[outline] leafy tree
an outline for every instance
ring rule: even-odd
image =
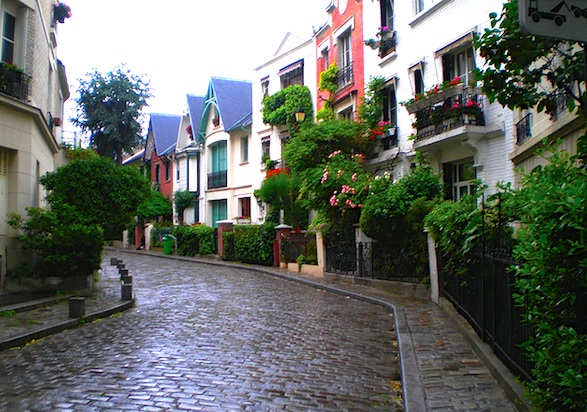
[[[151,190],[147,198],[138,206],[136,214],[140,219],[155,219],[162,216],[164,220],[170,220],[172,213],[172,205],[170,200],[160,192],[156,190]]]
[[[181,226],[183,224],[184,216],[184,211],[193,205],[195,201],[195,197],[190,191],[186,190],[179,190],[174,192],[173,199],[174,203],[177,211],[179,223]]]
[[[75,160],[40,178],[40,182],[49,192],[47,200],[53,208],[63,205],[68,205],[68,213],[73,214],[78,223],[91,225],[98,225],[104,229],[106,239],[116,239],[135,215],[138,207],[149,194],[149,181],[135,168],[115,165],[111,159],[96,157],[97,158]]]
[[[540,112],[544,111],[548,114],[556,113],[557,99],[563,96],[571,97],[567,105],[571,111],[576,110],[577,115],[587,118],[587,92],[580,85],[585,83],[584,64],[584,51],[574,42],[530,35],[523,32],[518,23],[518,0],[509,0],[504,3],[501,14],[490,13],[491,27],[475,40],[475,45],[489,64],[488,68],[478,73],[477,78],[483,80],[483,89],[491,101],[496,100],[504,106],[514,109],[522,109],[535,108]],[[587,134],[579,139],[578,150],[584,160],[587,156]]]
[[[307,86],[296,85],[292,85],[279,91],[272,95],[266,95],[263,101],[263,107],[262,111],[264,123],[276,126],[287,125],[291,135],[295,134],[300,127],[296,119],[295,114],[301,110],[306,114],[305,118],[302,124],[311,122],[313,118],[313,105],[310,91]]]
[[[122,64],[104,75],[96,70],[86,74],[86,79],[81,79],[78,91],[79,95],[75,100],[77,104],[77,118],[71,119],[74,124],[80,127],[82,131],[90,133],[91,146],[102,156],[112,158],[117,164],[121,164],[124,153],[130,153],[142,143],[140,119],[142,109],[147,106],[147,99],[151,97],[149,83],[141,76],[134,75]]]

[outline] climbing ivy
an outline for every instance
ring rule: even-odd
[[[298,130],[299,125],[296,119],[295,114],[301,110],[306,114],[303,123],[308,123],[312,121],[313,117],[313,105],[310,91],[308,87],[299,85],[292,85],[283,89],[272,95],[268,95],[264,98],[262,111],[264,123],[274,126],[288,126],[290,132]]]

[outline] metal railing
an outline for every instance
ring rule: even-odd
[[[0,64],[0,93],[3,93],[22,101],[26,102],[28,99],[28,85],[30,81],[30,77],[24,73],[8,68],[4,64]]]
[[[516,131],[516,144],[519,145],[523,144],[526,141],[532,136],[531,131],[531,114],[529,113],[516,123],[515,127]]]
[[[216,188],[227,187],[227,171],[225,170],[223,171],[216,172],[210,173],[208,175],[208,180],[207,178],[208,186],[207,184],[208,189],[212,189]]]
[[[340,89],[352,83],[353,83],[353,63],[351,62],[346,66],[339,68],[337,79],[338,88]]]

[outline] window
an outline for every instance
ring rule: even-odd
[[[166,162],[165,165],[165,179],[166,181],[170,180],[170,162]]]
[[[208,175],[208,189],[227,187],[227,148],[226,141],[221,141],[210,146],[210,172]]]
[[[354,116],[353,107],[351,106],[347,108],[338,113],[338,118],[341,120],[354,120]]]
[[[349,30],[338,39],[339,55],[339,65],[338,82],[339,88],[347,85],[353,82],[352,55],[351,48],[352,44],[351,39],[351,31]]]
[[[300,85],[304,85],[304,73],[303,68],[304,64],[303,59],[297,62],[285,67],[278,72],[279,77],[280,75],[282,89],[295,84]]]
[[[267,160],[270,159],[270,138],[268,137],[266,137],[262,139],[262,158],[263,160]]]
[[[474,193],[474,179],[476,179],[476,172],[473,160],[469,159],[464,161],[448,163],[443,164],[443,173],[445,181],[445,185],[451,190],[447,190],[447,196],[453,200],[457,200],[466,195]]]
[[[418,68],[413,71],[414,84],[414,88],[415,94],[424,93],[424,87],[423,72],[422,68]]]
[[[397,126],[397,104],[395,86],[388,86],[382,90],[383,96],[383,120],[391,122],[389,123]]]
[[[244,136],[240,138],[240,143],[241,159],[241,163],[247,163],[249,160],[249,140],[248,136]]]
[[[322,71],[328,70],[330,62],[329,61],[329,52],[328,48],[326,48],[321,52],[322,66]]]
[[[265,77],[265,78],[261,80],[261,87],[263,96],[269,95],[269,77]]]
[[[422,12],[430,8],[434,5],[443,1],[445,0],[414,0],[414,8],[415,14],[417,14]]]
[[[159,183],[160,179],[160,166],[158,163],[155,167],[155,182],[158,183]]]
[[[212,221],[212,227],[217,228],[218,226],[217,222],[220,221],[227,220],[227,202],[225,198],[221,200],[217,200],[211,201]]]
[[[5,217],[7,216],[8,212],[8,185],[9,181],[8,177],[8,173],[9,151],[0,148],[0,216],[2,216],[2,219],[0,219],[0,235],[6,235],[7,226]]]
[[[244,198],[240,198],[239,201],[239,215],[240,217],[249,218],[251,217],[251,199],[250,197],[246,197]]]
[[[2,61],[10,63],[14,63],[15,36],[16,18],[12,15],[6,12],[4,14],[2,36]]]
[[[462,80],[464,84],[468,84],[474,78],[472,73],[475,68],[475,61],[473,48],[469,44],[469,46],[453,52],[447,53],[442,56],[443,72],[443,81],[451,81],[457,76]]]
[[[392,31],[394,26],[393,23],[393,15],[394,17],[393,8],[393,4],[392,0],[380,0],[381,27],[389,27]]]

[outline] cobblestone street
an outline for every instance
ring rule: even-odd
[[[256,411],[401,411],[401,390],[393,316],[382,307],[244,269],[218,266],[125,254],[124,261],[133,278],[133,288],[137,301],[136,307],[116,316],[48,337],[23,348],[0,353],[0,411],[130,410],[153,411],[163,410]],[[118,271],[109,264],[110,253],[105,253],[103,272]]]

